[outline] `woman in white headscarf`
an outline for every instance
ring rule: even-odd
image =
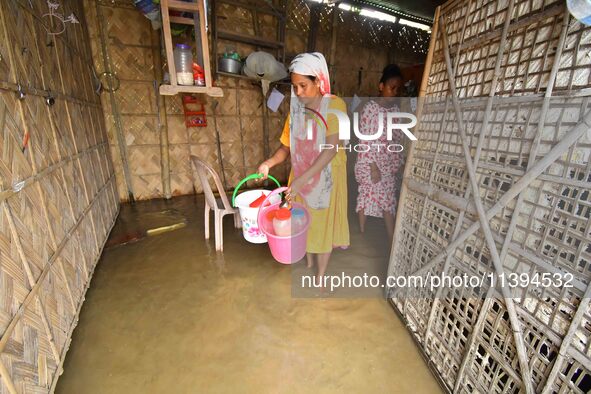
[[[343,100],[330,94],[330,82],[327,65],[324,57],[320,52],[301,54],[295,57],[289,68],[292,86],[290,114],[286,121],[280,140],[282,145],[272,156],[260,165],[258,170],[266,179],[270,168],[284,161],[291,156],[292,169],[289,180],[289,195],[306,206],[311,215],[311,224],[308,232],[307,249],[307,267],[318,266],[318,279],[322,279],[325,274],[332,250],[337,247],[345,248],[349,247],[349,229],[347,215],[346,151],[335,148],[343,143],[338,139],[338,121],[335,115],[326,113],[329,108],[346,112],[346,106]],[[307,129],[308,124],[312,124],[310,136]]]

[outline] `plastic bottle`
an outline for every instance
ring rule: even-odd
[[[196,63],[193,63],[193,73],[194,81],[195,85],[200,86],[205,86],[205,76],[204,71],[202,67]]]
[[[304,210],[303,210],[299,208],[293,208],[291,211],[292,228],[292,232],[295,234],[299,233],[305,226],[306,224],[306,218]]]
[[[176,44],[174,51],[174,58],[176,71],[177,83],[179,85],[193,85],[194,83],[192,66],[193,66],[192,52],[189,46],[184,44]]]
[[[591,25],[591,0],[567,0],[567,6],[570,13],[580,22],[588,26]]]
[[[285,237],[291,235],[291,214],[290,210],[285,208],[281,208],[275,212],[275,216],[273,220],[273,227],[275,235]]]

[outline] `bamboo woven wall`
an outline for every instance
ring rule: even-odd
[[[589,96],[591,91],[591,31],[568,15],[564,2],[521,0],[454,0],[440,7],[427,64],[426,97],[404,178],[389,271],[390,275],[472,275],[525,273],[531,278],[546,273],[573,274],[572,288],[535,286],[494,288],[487,284],[479,288],[389,289],[391,298],[449,391],[470,393],[555,392],[585,393],[591,390],[591,206],[591,149]]]
[[[0,376],[0,393],[48,392],[55,386],[90,279],[118,210],[117,192],[99,100],[93,90],[92,62],[81,3],[75,0],[63,1],[57,12],[66,16],[74,13],[80,24],[67,24],[64,34],[50,36],[47,31],[55,32],[60,26],[55,17],[43,16],[49,12],[47,1],[5,0],[0,3],[0,155]],[[50,90],[55,99],[54,106],[45,105],[45,98]],[[17,99],[17,84],[21,85],[26,95],[21,101]],[[25,133],[29,134],[29,141],[25,145]]]
[[[159,51],[159,44],[152,31],[149,21],[138,12],[129,0],[85,0],[85,9],[95,66],[99,73],[110,70],[115,73],[120,81],[120,88],[112,94],[104,92],[101,96],[121,201],[128,201],[131,192],[135,199],[166,197],[165,184],[166,158],[163,152],[168,152],[171,177],[171,196],[201,192],[200,182],[194,182],[189,159],[192,154],[204,159],[220,174],[228,189],[232,189],[240,179],[253,172],[264,158],[265,147],[272,153],[279,145],[279,138],[288,109],[287,99],[278,112],[265,111],[260,85],[249,80],[222,76],[218,76],[215,83],[224,89],[224,98],[199,97],[205,104],[208,125],[203,128],[185,128],[180,95],[162,98],[165,108],[165,119],[159,120],[165,127],[159,127],[153,81],[160,80],[154,56]],[[420,63],[426,54],[427,33],[421,33],[413,29],[396,33],[391,25],[359,16],[349,16],[342,10],[335,10],[339,19],[333,20],[334,7],[325,6],[316,42],[316,49],[324,52],[332,66],[332,78],[335,82],[335,93],[346,95],[374,94],[383,68],[389,61],[400,59],[409,63]],[[307,49],[310,17],[310,5],[304,0],[288,1],[286,52],[292,56]],[[253,34],[249,24],[253,17],[252,12],[246,8],[222,6],[217,20],[226,31]],[[222,52],[229,43],[243,56],[257,49],[252,46],[218,40],[218,52]],[[274,38],[276,26],[260,14],[260,25],[262,33]],[[343,29],[340,33],[331,59],[332,27],[334,21]],[[279,180],[286,180],[289,167],[284,165],[271,171]],[[357,51],[364,51],[362,62],[353,66],[348,62]],[[281,84],[277,88],[289,97],[289,87]],[[405,42],[417,37],[414,49]],[[359,67],[363,67],[362,82],[358,84]],[[269,137],[263,133],[266,125]]]

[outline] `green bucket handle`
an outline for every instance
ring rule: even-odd
[[[235,207],[235,198],[238,191],[243,184],[250,180],[255,179],[259,179],[263,177],[263,175],[259,173],[255,173],[250,175],[249,175],[240,181],[239,183],[234,190],[232,198],[232,207]],[[272,180],[276,183],[278,187],[282,187],[277,179],[270,175],[268,175],[268,178]]]

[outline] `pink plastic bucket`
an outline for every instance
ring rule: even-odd
[[[278,236],[274,234],[272,221],[267,217],[267,213],[278,208],[281,203],[275,203],[265,207],[266,202],[274,195],[284,192],[287,188],[281,187],[272,191],[266,198],[259,210],[258,217],[259,229],[266,235],[271,253],[276,260],[283,264],[291,264],[297,262],[303,258],[306,254],[307,234],[311,218],[306,208],[301,204],[295,202],[291,203],[293,208],[299,208],[303,210],[305,214],[306,222],[303,228],[296,233],[286,237]]]

